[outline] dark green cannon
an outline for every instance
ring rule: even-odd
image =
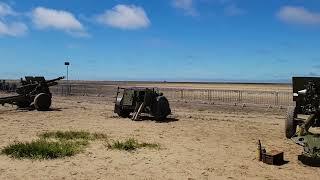
[[[287,138],[291,138],[296,144],[303,146],[304,152],[297,158],[304,163],[315,166],[320,166],[320,133],[319,129],[320,125],[320,78],[316,77],[293,77],[292,85],[293,89],[293,99],[295,102],[295,106],[289,107],[287,113],[285,125],[285,134]]]
[[[138,120],[140,113],[146,113],[151,115],[155,117],[159,121],[164,120],[170,113],[171,115],[171,110],[167,98],[163,94],[158,92],[154,89],[144,88],[119,88],[119,86],[117,90],[116,101],[114,111],[116,113],[121,117],[129,117],[130,113],[133,113],[132,120]]]
[[[61,77],[47,81],[44,77],[36,77],[26,76],[24,81],[21,77],[20,85],[21,84],[16,90],[17,95],[6,97],[4,97],[0,98],[0,104],[5,105],[3,104],[8,104],[17,105],[19,109],[20,108],[34,108],[40,111],[48,110],[50,108],[51,104],[52,95],[49,88],[50,86],[54,86],[58,84],[57,81],[58,81],[65,78]]]

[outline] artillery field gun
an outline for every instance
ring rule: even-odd
[[[315,166],[320,166],[320,132],[318,128],[320,127],[320,78],[314,77],[293,77],[292,81],[293,91],[293,99],[296,104],[294,107],[289,107],[288,110],[285,125],[285,134],[287,138],[291,138],[295,143],[304,147],[304,152],[297,158],[303,163]]]
[[[21,77],[21,86],[17,88],[16,92],[18,95],[7,97],[0,98],[0,104],[4,105],[5,103],[10,104],[17,105],[19,109],[20,108],[34,108],[40,111],[48,110],[50,108],[52,95],[49,88],[50,86],[54,86],[58,84],[56,81],[63,79],[65,77],[61,77],[54,79],[46,81],[44,77],[36,77],[26,76],[24,81]]]
[[[120,88],[118,87],[115,106],[114,111],[116,113],[121,117],[129,117],[130,113],[133,113],[132,120],[138,120],[140,113],[146,113],[150,114],[160,121],[164,120],[170,113],[171,115],[171,110],[167,98],[163,94],[158,92],[154,89],[142,88]]]

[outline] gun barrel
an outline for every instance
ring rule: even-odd
[[[66,77],[62,76],[51,80],[46,81],[47,84],[57,81],[61,80],[65,78]]]

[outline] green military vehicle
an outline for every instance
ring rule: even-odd
[[[287,138],[291,138],[295,143],[304,147],[304,152],[297,158],[301,161],[306,164],[317,166],[320,166],[320,133],[319,129],[320,125],[320,77],[292,77],[293,97],[294,102],[295,100],[295,106],[289,107],[287,113],[285,125],[285,134]]]
[[[155,117],[156,120],[161,121],[165,120],[168,115],[172,113],[167,98],[163,94],[158,92],[154,89],[144,88],[135,88],[137,87],[129,88],[122,88],[118,87],[117,91],[116,100],[114,111],[116,113],[121,117],[127,118],[133,112],[132,120],[138,120],[141,113],[146,113]]]

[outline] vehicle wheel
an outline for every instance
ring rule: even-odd
[[[45,93],[41,93],[37,95],[34,100],[34,104],[35,108],[39,111],[44,111],[49,110],[50,107],[52,102],[51,100],[51,96]]]
[[[287,138],[290,138],[295,135],[296,131],[297,123],[296,125],[295,118],[297,118],[297,114],[295,110],[295,107],[288,107],[286,118],[285,125],[285,134]]]
[[[157,97],[157,107],[155,116],[156,120],[161,121],[165,120],[168,115],[171,114],[171,110],[169,104],[169,103],[166,97],[162,96],[158,96],[160,97]]]
[[[128,118],[130,114],[130,112],[125,110],[121,110],[117,113],[120,117],[124,118]]]

